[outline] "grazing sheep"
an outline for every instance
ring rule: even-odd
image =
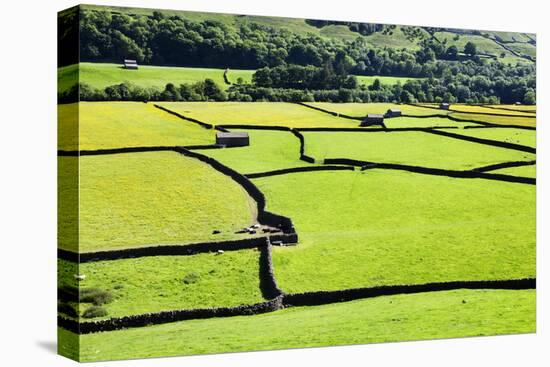
[[[77,274],[74,274],[74,278],[78,281],[82,281],[86,279],[86,275],[82,274],[81,275]]]

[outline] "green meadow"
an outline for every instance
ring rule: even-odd
[[[180,244],[240,238],[235,232],[254,223],[256,215],[256,204],[243,188],[231,179],[198,160],[186,157],[174,152],[146,152],[80,157],[80,206],[79,221],[80,229],[79,248],[73,243],[61,243],[60,247],[70,250],[83,252],[171,244]],[[212,234],[217,229],[220,234]]]
[[[385,47],[400,49],[404,48],[409,50],[414,51],[420,48],[419,43],[422,40],[430,37],[429,33],[422,28],[414,27],[420,32],[420,36],[411,41],[403,31],[403,29],[409,27],[396,26],[392,29],[384,32],[375,32],[365,37],[365,40],[372,45],[378,45]]]
[[[503,42],[514,42],[523,43],[530,42],[531,38],[535,38],[534,34],[519,33],[515,32],[493,31],[481,31],[481,33],[491,38],[495,38]]]
[[[534,290],[511,291],[501,290],[456,290],[458,291],[424,293],[381,297],[314,307],[298,307],[260,315],[194,320],[140,328],[84,335],[80,337],[81,354],[72,356],[87,362],[115,359],[136,358],[261,350],[313,347],[332,345],[342,345],[504,334],[532,333],[536,329],[535,314],[536,302]],[[74,334],[59,328],[59,337],[70,340]],[[68,349],[60,352],[70,354],[72,350]]]
[[[358,125],[358,121],[349,120],[337,117],[318,111],[313,110],[293,103],[275,102],[205,102],[198,103],[193,102],[161,102],[158,104],[177,112],[187,117],[191,117],[210,124],[219,125],[243,125],[241,124],[264,126],[273,126],[273,125],[297,128],[308,127],[354,127]]]
[[[110,292],[113,296],[113,301],[102,306],[108,311],[108,317],[116,317],[172,310],[233,306],[260,302],[264,300],[260,291],[258,274],[259,264],[259,251],[255,250],[228,251],[222,255],[207,253],[190,256],[164,256],[94,262],[80,264],[79,273],[85,275],[86,279],[78,284],[83,288],[95,288]],[[92,304],[82,302],[79,314]],[[67,263],[60,260],[59,268],[67,267]]]
[[[73,103],[69,104],[57,105],[57,124],[58,134],[57,136],[58,140],[57,144],[59,149],[64,150],[78,150],[80,145],[79,135],[79,103]]]
[[[466,170],[507,161],[526,161],[535,159],[534,154],[481,144],[423,132],[396,131],[392,132],[377,132],[304,132],[306,154],[320,160],[328,158],[348,158],[372,162],[402,164],[444,169],[459,170]],[[475,129],[461,129],[466,131]]]
[[[248,130],[251,145],[244,147],[225,149],[213,149],[197,150],[197,152],[207,155],[213,158],[239,172],[245,174],[261,172],[294,167],[300,167],[312,165],[299,159],[300,144],[298,138],[290,132],[285,131]],[[230,131],[245,131],[233,129]]]
[[[515,52],[520,54],[529,56],[533,58],[536,58],[536,46],[533,45],[528,43],[511,43],[506,46]]]
[[[477,105],[452,104],[450,107],[451,111],[461,112],[478,113],[485,113],[501,115],[511,115],[527,117],[534,117],[532,113],[521,111],[512,111],[511,109],[505,110],[498,109]]]
[[[513,128],[471,128],[469,129],[462,129],[458,131],[454,130],[448,130],[448,132],[465,136],[485,139],[498,141],[528,146],[535,148],[536,146],[536,130],[529,130]]]
[[[79,118],[60,118],[60,128],[67,130],[78,130],[80,150],[87,150],[132,147],[163,146],[207,145],[215,142],[214,132],[203,128],[198,125],[184,121],[177,117],[160,110],[149,103],[135,102],[80,102],[78,106]],[[58,142],[58,148],[64,150],[76,150],[72,135],[64,135]],[[58,105],[58,112],[59,116],[70,115],[75,108],[74,104]]]
[[[78,247],[79,235],[79,210],[78,206],[79,198],[79,191],[78,187],[79,157],[57,157],[58,170],[57,173],[57,192],[58,200],[57,209],[59,219],[57,223],[58,241],[58,247],[66,249],[72,249],[76,251]]]
[[[300,236],[300,242],[296,247],[274,248],[275,274],[283,291],[290,293],[384,285],[424,283],[438,281],[523,278],[535,276],[535,186],[478,179],[461,179],[384,170],[369,170],[361,172],[357,171],[299,173],[254,179],[254,183],[266,194],[267,209],[291,217]]]
[[[536,186],[483,179],[464,179],[380,169],[306,172],[251,179],[265,196],[267,210],[291,218],[300,239],[295,246],[272,247],[274,273],[279,287],[286,293],[465,280],[498,280],[535,277],[535,236]],[[533,332],[535,328],[535,290],[459,290],[388,296],[309,307],[292,307],[265,314],[184,321],[80,336],[80,356],[68,348],[76,342],[73,333],[59,328],[59,337],[69,342],[59,351],[84,361],[381,342]],[[201,161],[172,152],[148,152],[59,158],[60,195],[80,200],[79,213],[61,204],[60,247],[71,251],[86,252],[250,238],[235,232],[257,222],[256,203],[238,183]],[[102,305],[108,314],[85,320],[97,320],[171,310],[234,306],[261,302],[259,252],[253,249],[181,256],[156,256],[84,263],[78,267],[59,259],[60,286],[75,284],[74,274],[86,275],[80,287],[110,292],[112,301]],[[317,166],[326,158],[344,158],[457,170],[466,170],[502,162],[535,160],[534,154],[417,131],[327,132],[304,132],[306,154],[315,158]],[[156,108],[149,102],[83,102],[58,107],[62,127],[71,131],[79,127],[80,149],[215,144],[215,132]],[[359,121],[342,118],[292,103],[234,102],[159,102],[163,107],[213,125],[240,125],[302,127],[358,127]],[[248,131],[251,145],[244,147],[197,150],[240,173],[245,174],[312,165],[299,159],[300,140],[289,131],[260,130],[228,127],[232,131]],[[446,130],[455,134],[536,147],[535,130],[484,127]],[[398,108],[412,116],[450,113],[419,106],[380,104],[311,103],[330,111],[357,116]],[[387,127],[476,126],[469,122],[455,122],[443,117],[385,119]],[[525,119],[534,126],[535,117],[521,111],[514,117],[482,115],[487,106],[469,110],[478,114],[450,111],[452,115],[478,118],[485,122],[522,125]],[[535,177],[536,165],[490,171],[513,176]],[[79,171],[80,190],[75,192],[69,173]],[[93,303],[68,304],[82,315]],[[77,150],[72,141],[60,139],[60,149]],[[81,121],[74,119],[74,111],[79,111]],[[80,233],[73,232],[78,220]]]
[[[507,105],[479,106],[455,104],[451,104],[449,115],[462,120],[478,122],[482,124],[510,125],[532,127],[536,127],[536,114],[528,112],[536,112],[536,106]],[[437,104],[427,103],[420,103],[418,107],[432,107],[432,111],[439,113],[444,110],[434,110],[433,107],[437,107]]]
[[[184,116],[215,125],[244,125],[267,126],[281,126],[293,128],[323,127],[340,128],[358,127],[361,121],[348,119],[312,109],[294,103],[276,102],[159,102],[158,104]],[[400,108],[404,114],[409,114],[413,117],[399,117],[384,120],[387,128],[420,127],[441,127],[450,126],[461,127],[479,125],[474,122],[456,122],[443,117],[419,118],[414,117],[437,114],[445,115],[446,111],[438,111],[431,109],[413,106],[404,106],[386,103],[379,104],[359,103],[354,104],[338,103],[308,103],[308,105],[322,108],[330,111],[358,117],[364,116],[369,113],[384,113],[389,108]]]
[[[74,79],[78,76],[80,83],[85,83],[95,88],[103,89],[108,86],[125,82],[131,83],[146,88],[154,87],[163,90],[166,84],[171,83],[176,85],[183,84],[192,84],[200,81],[204,81],[207,78],[214,80],[222,89],[226,89],[230,86],[225,83],[223,76],[225,69],[201,68],[179,67],[140,65],[138,70],[131,70],[123,68],[122,64],[102,63],[89,63],[83,62],[78,64],[62,67],[58,69],[58,91],[61,92],[69,89],[72,85]],[[228,78],[231,83],[236,83],[238,78],[242,78],[243,81],[249,83],[255,70],[236,70],[230,69],[228,73]]]
[[[455,112],[451,116],[461,119],[471,121],[475,121],[483,123],[487,123],[501,125],[511,125],[531,127],[536,127],[536,117],[534,116],[493,116],[478,114],[474,114]]]
[[[345,41],[353,41],[362,36],[357,33],[351,31],[346,25],[330,24],[332,25],[327,25],[321,28],[319,31],[320,36],[324,37],[337,39]]]
[[[436,115],[436,114],[445,115],[449,113],[448,111],[442,110],[437,111],[433,109],[419,106],[391,103],[340,103],[318,102],[307,103],[307,104],[316,107],[342,114],[358,117],[365,116],[370,113],[377,114],[382,114],[386,113],[388,109],[398,109],[405,115],[419,116]]]
[[[466,43],[471,42],[475,44],[479,53],[491,55],[499,57],[503,52],[506,56],[515,57],[515,55],[501,46],[493,40],[478,35],[462,34],[447,32],[434,32],[434,37],[441,42],[446,42],[447,46],[455,45],[461,52],[466,44]]]
[[[511,110],[521,111],[536,112],[536,105],[488,105],[488,107],[492,107],[492,109],[501,109],[508,112]]]
[[[495,173],[504,174],[522,177],[526,177],[535,178],[536,176],[536,165],[525,165],[527,166],[523,166],[504,168],[500,169],[491,171],[491,173]]]
[[[397,117],[395,118],[385,119],[384,124],[389,128],[406,128],[410,127],[417,128],[442,127],[453,127],[462,128],[468,126],[475,126],[479,124],[472,122],[468,122],[454,121],[446,118],[440,117],[423,118],[409,117]]]

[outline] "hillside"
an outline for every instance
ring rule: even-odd
[[[208,20],[220,22],[229,27],[237,28],[243,25],[257,24],[281,30],[286,30],[303,36],[314,35],[322,38],[348,42],[361,38],[371,47],[384,48],[418,50],[422,41],[434,37],[440,41],[448,40],[448,46],[453,44],[463,48],[465,43],[469,41],[473,42],[482,53],[496,57],[505,63],[512,63],[534,61],[536,57],[536,39],[534,34],[497,31],[483,31],[459,29],[424,27],[405,25],[386,25],[365,23],[330,21],[323,21],[293,18],[243,15],[157,9],[137,8],[130,8],[110,6],[82,5],[84,11],[108,11],[114,14],[139,15],[152,17],[154,12],[160,13],[167,17],[178,16],[188,20],[200,22]],[[363,25],[374,31],[366,33],[358,31]],[[457,38],[454,42],[451,38]]]

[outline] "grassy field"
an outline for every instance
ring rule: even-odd
[[[374,46],[380,47],[382,48],[387,47],[392,48],[403,49],[416,50],[420,48],[419,43],[423,38],[429,38],[430,36],[426,31],[420,28],[421,34],[422,34],[421,38],[416,38],[412,43],[401,29],[405,28],[401,26],[397,26],[390,32],[385,33],[380,32],[376,32],[369,35],[365,37],[368,43]]]
[[[462,129],[458,131],[454,129],[449,129],[448,132],[461,135],[504,142],[528,146],[532,147],[536,147],[536,131],[513,128],[474,128],[472,129]]]
[[[505,115],[511,115],[529,117],[535,117],[532,113],[521,111],[502,110],[490,108],[482,106],[470,105],[456,104],[452,104],[450,108],[451,111],[464,112],[481,113],[485,113]]]
[[[402,114],[417,116],[423,116],[439,114],[444,115],[448,114],[450,112],[443,110],[437,111],[433,109],[409,105],[390,103],[341,103],[319,102],[309,102],[308,105],[351,116],[360,117],[365,116],[369,113],[383,114],[387,112],[388,109],[393,108],[401,110]]]
[[[373,169],[364,171],[310,172],[251,179],[265,195],[268,210],[291,218],[300,237],[297,246],[273,247],[274,272],[279,286],[286,293],[459,280],[490,280],[535,277],[535,236],[536,186],[481,179],[462,179],[389,170]],[[535,291],[458,290],[382,297],[311,307],[295,307],[261,315],[195,320],[80,336],[81,361],[396,341],[531,332],[535,331]],[[79,165],[80,213],[60,205],[60,248],[81,252],[247,238],[234,232],[256,222],[256,204],[237,183],[202,162],[170,151],[59,158],[59,195],[78,198],[69,174]],[[84,263],[79,268],[59,259],[60,285],[76,283],[72,274],[85,274],[82,288],[98,288],[112,293],[114,300],[104,305],[108,312],[107,318],[177,309],[231,306],[263,301],[259,285],[259,251],[239,250],[217,255],[167,256]],[[422,132],[305,132],[305,153],[319,160],[332,157],[463,170],[509,161],[533,161],[536,155]],[[213,144],[215,133],[140,102],[92,102],[58,106],[63,129],[77,128],[76,112],[80,111],[80,149],[92,149],[137,146]],[[357,127],[359,122],[334,116],[292,103],[190,103],[162,102],[165,107],[210,124],[242,124],[299,127]],[[229,129],[249,132],[251,146],[199,151],[244,174],[310,165],[299,160],[299,140],[288,131]],[[448,111],[406,105],[315,103],[311,105],[354,116],[384,112],[393,106],[410,115],[444,114]],[[452,133],[536,147],[536,131],[510,128],[449,129]],[[476,124],[455,122],[443,117],[429,118],[401,117],[385,120],[387,127],[467,126]],[[534,123],[536,119],[523,111],[512,117],[451,112],[454,116],[494,123]],[[496,170],[490,172],[535,178],[535,165]],[[74,346],[76,341],[73,333],[59,328],[59,337]],[[60,138],[60,149],[76,149],[73,140]],[[500,112],[486,107],[475,107],[471,112]],[[80,313],[92,305],[85,302],[79,306]],[[74,353],[61,343],[63,355]],[[80,236],[74,231],[78,220]]]
[[[415,116],[446,115],[450,112],[443,110],[436,110],[419,106],[415,106],[390,103],[340,103],[318,102],[310,102],[309,105],[330,111],[354,117],[363,117],[370,113],[384,114],[388,109],[393,108],[399,109],[405,115]],[[474,126],[478,124],[470,122],[458,122],[442,117],[423,118],[405,117],[399,117],[397,118],[389,118],[384,120],[385,125],[389,128],[395,128],[416,127],[420,128],[431,127],[455,127]]]
[[[81,361],[96,361],[100,360],[246,351],[297,348],[410,340],[505,334],[530,333],[535,331],[535,311],[536,303],[534,291],[483,291],[458,290],[454,291],[383,297],[315,307],[291,308],[273,313],[251,316],[187,321],[163,325],[81,336]],[[59,328],[59,337],[69,339],[73,334]]]
[[[78,284],[84,288],[97,288],[111,292],[113,301],[104,305],[108,312],[107,318],[172,310],[232,306],[262,302],[263,298],[259,286],[259,251],[255,250],[228,251],[222,255],[211,253],[199,254],[191,256],[165,256],[86,263],[80,265],[79,273],[86,275],[86,279]],[[92,304],[83,303],[81,307],[81,312]]]
[[[250,141],[250,146],[226,149],[216,149],[198,150],[196,151],[214,158],[223,164],[232,168],[241,173],[246,174],[287,168],[311,165],[299,159],[300,144],[298,138],[289,132],[279,131],[248,130]],[[230,131],[242,131],[233,129]]]
[[[492,116],[477,114],[470,114],[455,112],[452,116],[460,119],[477,121],[482,122],[490,123],[500,125],[514,125],[521,126],[536,127],[536,117],[532,117],[516,116],[513,117],[509,116]]]
[[[380,132],[363,133],[345,132],[304,132],[306,154],[320,160],[327,158],[348,158],[373,162],[388,163],[395,163],[446,169],[465,170],[506,161],[525,161],[534,159],[534,154],[496,147],[440,136],[423,132],[392,132],[388,133]]]
[[[255,204],[242,187],[231,179],[198,160],[186,157],[174,152],[150,152],[80,157],[80,252],[154,245],[188,243],[237,238],[236,231],[255,222]],[[76,251],[75,243],[61,243],[60,247]],[[212,230],[220,230],[220,234],[212,234]]]
[[[71,104],[57,105],[58,119],[58,131],[57,135],[58,141],[58,149],[73,150],[79,150],[79,103],[73,103]]]
[[[439,117],[427,118],[403,117],[384,119],[384,124],[389,128],[403,128],[412,127],[416,128],[437,127],[455,127],[462,128],[466,126],[475,126],[479,124],[471,122],[459,122],[444,118]]]
[[[354,127],[358,125],[358,122],[340,118],[321,112],[310,109],[293,103],[273,102],[198,102],[161,102],[160,105],[177,112],[185,116],[216,125],[225,124],[274,125],[292,127]]]
[[[536,105],[506,105],[502,104],[504,105],[488,105],[489,107],[498,108],[502,108],[506,109],[503,111],[508,111],[511,109],[519,111],[525,111],[536,112]]]
[[[477,179],[459,179],[386,170],[368,170],[363,172],[310,172],[254,179],[254,183],[263,191],[267,199],[267,209],[292,218],[300,237],[300,242],[297,247],[274,248],[275,275],[281,288],[288,293],[396,284],[409,284],[439,281],[489,279],[505,279],[535,276],[535,186]]]
[[[79,194],[78,183],[79,161],[78,157],[57,157],[58,168],[57,175],[58,182],[57,189],[58,200],[57,204],[58,216],[57,228],[58,234],[58,246],[64,248],[76,249],[79,238],[79,214],[78,210]]]
[[[108,86],[124,82],[128,82],[146,88],[155,87],[163,90],[167,83],[172,83],[176,85],[183,84],[191,84],[199,81],[203,81],[207,78],[214,80],[223,90],[229,87],[224,81],[223,77],[224,69],[193,68],[183,67],[171,67],[140,65],[138,70],[132,70],[124,69],[121,64],[99,63],[89,63],[83,62],[83,63],[62,67],[58,69],[58,91],[61,92],[69,89],[72,85],[76,74],[80,71],[79,79],[81,83],[86,83],[95,88],[103,89]],[[234,83],[240,77],[246,82],[250,82],[253,74],[256,70],[235,70],[231,69],[228,74],[229,81]]]
[[[503,53],[507,56],[517,58],[514,54],[504,48],[492,40],[478,35],[463,34],[459,35],[455,33],[447,32],[437,32],[433,35],[441,42],[446,42],[446,47],[454,45],[458,48],[460,52],[463,51],[465,45],[469,42],[475,43],[478,53],[487,54],[499,57]],[[458,39],[454,39],[457,37],[458,35]]]
[[[497,173],[510,175],[524,177],[528,177],[535,178],[536,176],[536,165],[526,165],[528,166],[513,167],[509,168],[505,168],[497,170],[491,171],[491,173]]]
[[[499,62],[506,65],[528,65],[533,63],[533,62],[523,58],[520,58],[516,56],[505,56],[504,58],[500,57],[498,59]]]
[[[358,38],[363,37],[359,33],[353,32],[350,30],[348,26],[344,25],[337,25],[333,24],[331,25],[327,25],[319,29],[319,34],[322,36],[327,38],[338,39],[345,41],[353,41]]]
[[[156,108],[151,103],[131,102],[80,102],[78,107],[79,115],[75,117],[75,104],[58,105],[58,113],[61,117],[60,124],[60,129],[78,129],[80,141],[79,148],[83,150],[92,149],[102,149],[128,147],[152,146],[198,145],[215,144],[214,132],[169,114]],[[71,135],[59,136],[58,149],[75,150],[75,142]]]
[[[505,45],[507,46],[507,47],[514,51],[523,55],[526,55],[531,57],[536,58],[536,46],[533,45],[528,43],[510,43]]]
[[[241,124],[267,126],[272,125],[297,128],[316,127],[326,127],[341,128],[358,127],[359,121],[351,120],[335,116],[292,103],[266,102],[253,102],[249,103],[235,102],[161,102],[160,105],[177,112],[185,116],[195,118],[201,121],[217,125]],[[466,122],[457,122],[442,118],[418,119],[414,118],[403,117],[385,120],[385,124],[390,128],[411,127],[456,126],[460,127],[477,124]],[[311,105],[346,114],[361,115],[361,111],[369,112],[373,111],[384,112],[394,104],[350,104],[328,103],[308,103]],[[402,106],[407,112],[422,114],[438,114],[435,110],[412,106]]]
[[[491,38],[496,38],[502,42],[528,42],[531,36],[533,38],[536,36],[533,34],[529,34],[513,32],[493,31],[481,31],[481,33]]]

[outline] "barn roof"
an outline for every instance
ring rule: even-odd
[[[365,117],[368,119],[375,118],[375,119],[382,118],[383,120],[384,116],[383,114],[369,114]]]
[[[216,136],[219,138],[240,138],[247,137],[249,136],[247,132],[217,132]]]

